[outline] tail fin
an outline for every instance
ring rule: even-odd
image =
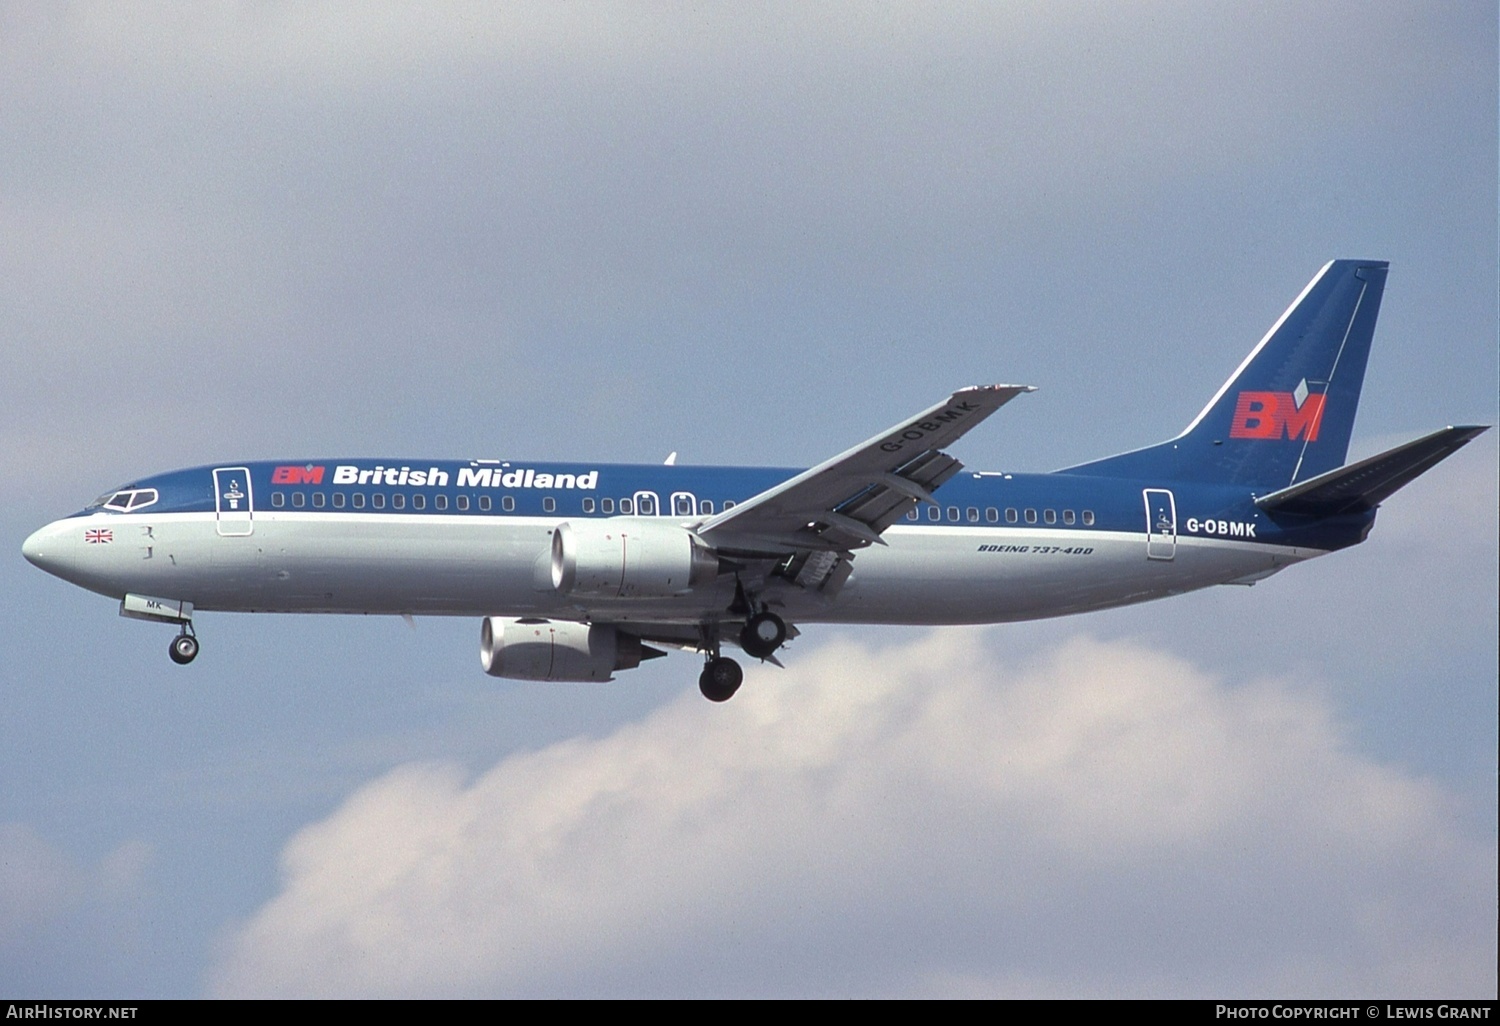
[[[1388,267],[1384,261],[1335,260],[1325,265],[1183,433],[1168,442],[1069,468],[1062,472],[1100,476],[1148,477],[1244,485],[1256,488],[1283,488],[1342,466],[1346,456]]]

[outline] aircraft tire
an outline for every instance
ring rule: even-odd
[[[199,643],[193,635],[181,634],[174,638],[169,647],[169,655],[173,662],[179,665],[185,665],[192,662],[197,656],[199,649]]]
[[[740,645],[747,655],[757,659],[764,659],[770,656],[786,641],[787,629],[785,622],[776,614],[769,612],[761,612],[749,618],[740,634]]]
[[[743,681],[743,671],[735,660],[725,657],[719,657],[709,661],[700,675],[699,686],[704,697],[714,702],[725,702],[734,695]]]

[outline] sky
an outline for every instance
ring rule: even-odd
[[[1321,265],[1336,256],[1392,261],[1351,456],[1367,455],[1441,426],[1497,421],[1497,10],[1489,3],[524,4],[34,4],[0,1],[0,523],[4,717],[0,719],[0,994],[15,996],[1408,996],[1495,997],[1497,900],[1497,445],[1492,431],[1387,502],[1368,543],[1262,581],[1069,620],[975,628],[810,628],[722,707],[700,699],[693,656],[655,660],[602,687],[494,681],[477,667],[477,621],[202,614],[203,654],[185,670],[167,661],[168,628],[120,619],[112,603],[39,573],[19,557],[25,534],[138,475],[221,461],[379,456],[812,465],[970,383],[1038,385],[953,448],[974,469],[1043,471],[1171,437],[1188,422]]]

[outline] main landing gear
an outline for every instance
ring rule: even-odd
[[[716,629],[710,637],[705,631],[707,658],[699,680],[700,691],[709,701],[724,702],[734,695],[743,682],[743,671],[736,660],[720,655]],[[749,617],[741,631],[738,640],[741,647],[749,657],[762,660],[771,658],[787,639],[788,629],[784,620],[776,614],[764,610]]]
[[[768,611],[762,611],[749,618],[740,634],[740,645],[747,655],[757,659],[767,659],[785,642],[788,633],[786,624],[779,616]]]
[[[743,670],[734,659],[721,656],[713,656],[708,659],[699,679],[700,690],[704,697],[714,702],[724,702],[733,696],[743,682]]]
[[[196,657],[199,651],[199,643],[192,631],[191,622],[184,622],[182,632],[173,639],[169,648],[169,655],[173,662],[179,665],[185,665],[191,663]]]

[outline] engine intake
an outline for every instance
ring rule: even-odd
[[[696,587],[712,582],[718,574],[718,555],[687,529],[674,524],[631,518],[563,522],[555,530],[552,543],[551,564],[553,586],[562,594],[601,598],[665,598],[684,594]]]
[[[613,671],[636,668],[643,659],[664,654],[643,644],[639,637],[621,632],[612,626],[579,624],[574,622],[489,617],[484,619],[481,629],[481,663],[486,673],[492,676],[520,680],[566,682],[599,682],[611,680]]]

